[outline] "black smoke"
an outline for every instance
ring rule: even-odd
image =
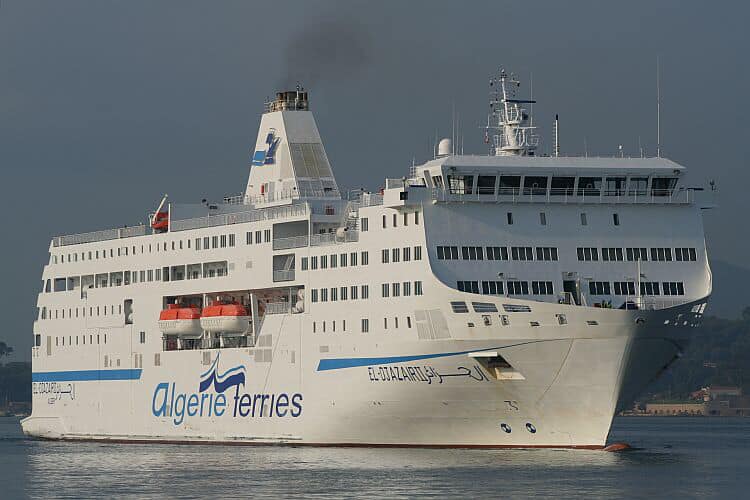
[[[317,21],[307,25],[301,32],[291,38],[284,51],[285,65],[277,89],[292,89],[298,83],[306,87],[312,87],[322,82],[333,83],[357,76],[368,66],[372,58],[371,39],[367,29],[352,19],[335,18]]]

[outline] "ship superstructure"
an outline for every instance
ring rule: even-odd
[[[497,78],[487,137],[491,155],[457,155],[445,141],[434,158],[412,169],[410,177],[386,180],[383,190],[342,197],[303,89],[278,93],[262,116],[245,193],[216,204],[178,205],[165,198],[145,225],[53,238],[39,296],[33,353],[33,414],[22,423],[26,434],[50,438],[144,441],[217,441],[338,445],[521,446],[602,447],[614,413],[679,356],[702,317],[712,287],[701,217],[700,187],[682,166],[663,158],[586,158],[537,155],[538,142],[524,105],[507,87],[518,83],[502,71]]]

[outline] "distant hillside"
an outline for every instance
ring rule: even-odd
[[[741,316],[742,311],[750,302],[750,295],[747,291],[747,285],[750,281],[750,270],[718,260],[711,260],[711,266],[713,277],[713,293],[707,310],[707,314],[729,319],[735,319]]]
[[[750,394],[750,307],[746,307],[739,319],[730,320],[714,317],[707,317],[683,356],[664,375],[645,391],[643,397],[647,399],[656,394],[660,397],[683,399],[688,397],[691,392],[710,385],[735,386],[742,387],[745,394]]]

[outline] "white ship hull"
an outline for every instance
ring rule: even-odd
[[[292,360],[287,353],[305,349],[300,321],[292,316],[267,319],[266,328],[280,330],[272,364],[255,363],[247,348],[212,350],[212,368],[203,357],[205,351],[161,353],[161,367],[147,370],[124,371],[117,376],[133,380],[78,380],[34,383],[34,415],[22,421],[26,434],[47,438],[76,439],[239,442],[279,444],[480,447],[575,447],[598,448],[604,446],[620,395],[636,390],[677,357],[687,341],[689,325],[696,320],[692,303],[676,308],[658,311],[587,311],[587,321],[598,321],[605,328],[592,329],[570,305],[567,325],[509,329],[499,326],[465,338],[433,341],[426,350],[424,342],[405,342],[382,349],[375,344],[359,343],[356,356],[332,353]],[[211,367],[218,375],[242,365],[245,382],[217,392],[216,384],[200,392],[201,374]],[[499,352],[523,378],[499,381],[479,362],[481,351]],[[664,320],[672,321],[679,314],[690,323],[664,331]],[[643,325],[636,325],[635,318],[645,319]]]
[[[238,202],[178,209],[169,204],[166,233],[134,227],[54,238],[43,274],[33,352],[33,414],[22,422],[25,434],[46,438],[139,441],[191,441],[358,446],[603,447],[614,415],[681,353],[702,317],[711,288],[711,279],[695,185],[682,166],[662,158],[572,158],[531,156],[532,140],[495,143],[497,156],[453,156],[444,144],[438,157],[414,169],[411,179],[387,179],[382,194],[362,193],[356,201],[342,200],[303,91],[280,94],[262,119],[245,196]],[[247,307],[248,317],[160,324],[157,318],[168,304],[188,304],[200,310],[210,297],[222,297]]]

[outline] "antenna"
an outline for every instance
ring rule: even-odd
[[[587,138],[584,136],[583,140],[584,144],[584,156],[587,157],[588,157],[587,144]]]
[[[530,75],[530,95],[529,100],[531,101],[530,106],[530,126],[533,127],[533,118],[534,114],[533,111],[534,107],[533,90],[533,72],[531,72]]]
[[[555,115],[554,130],[554,156],[559,157],[560,148],[559,139],[559,118],[558,114]]]
[[[641,159],[642,158],[644,157],[644,153],[641,141],[641,137],[639,134],[638,139],[638,146],[640,154]]]
[[[657,54],[656,69],[656,76],[657,98],[657,158],[661,158],[661,152],[660,129],[660,58]]]
[[[452,104],[452,139],[451,148],[452,146],[451,154],[455,154],[456,130],[455,132],[456,126],[455,105],[455,101],[453,101]]]

